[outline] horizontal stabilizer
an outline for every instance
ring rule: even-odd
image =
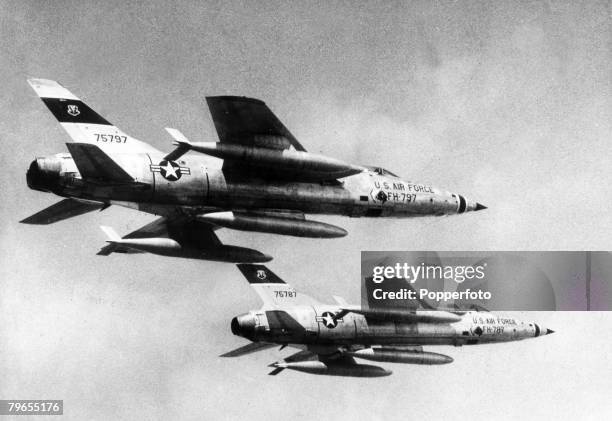
[[[258,342],[253,342],[223,354],[219,357],[236,357],[267,349],[277,346],[277,345],[272,343]]]
[[[104,203],[88,202],[82,202],[72,199],[65,199],[19,222],[27,224],[44,225],[49,224],[76,216],[95,210],[101,209],[104,207]]]
[[[133,182],[135,180],[112,159],[99,148],[95,145],[83,143],[66,143],[67,146],[82,177],[86,179],[120,184]]]

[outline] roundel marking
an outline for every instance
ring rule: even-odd
[[[151,165],[149,169],[153,172],[159,172],[163,178],[169,181],[176,181],[180,179],[183,174],[190,174],[190,169],[187,167],[182,167],[174,161],[170,160],[163,160],[157,165]]]
[[[333,313],[329,312],[323,312],[321,316],[321,320],[326,327],[330,329],[332,329],[336,327],[338,323],[337,319],[335,318]]]

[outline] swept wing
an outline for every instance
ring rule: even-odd
[[[189,146],[194,150],[224,159],[223,170],[225,177],[230,180],[257,178],[283,180],[312,181],[334,181],[338,178],[362,172],[365,168],[345,163],[336,159],[309,153],[280,121],[263,101],[252,98],[232,96],[206,97],[219,139],[218,143],[208,142]],[[171,133],[179,145],[187,146],[175,134]]]

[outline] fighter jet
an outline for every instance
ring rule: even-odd
[[[107,255],[114,252],[148,252],[163,255],[224,261],[250,263],[268,261],[271,257],[254,250],[222,244],[213,231],[222,228],[305,237],[328,238],[346,236],[344,228],[305,218],[305,214],[345,215],[352,217],[408,217],[455,214],[486,209],[483,205],[454,194],[427,185],[405,181],[383,168],[356,165],[308,152],[262,101],[247,97],[221,96],[206,98],[220,142],[191,142],[178,130],[167,128],[177,148],[165,153],[124,133],[57,82],[43,79],[29,79],[29,83],[74,142],[66,144],[69,152],[34,159],[27,172],[27,184],[32,189],[53,193],[65,199],[21,221],[30,224],[48,224],[113,205],[123,206],[161,216],[152,223],[122,237],[108,227],[104,227],[110,242],[98,254]]]
[[[379,366],[359,363],[355,359],[381,362],[434,365],[451,363],[453,359],[446,355],[422,350],[424,345],[472,345],[514,341],[552,334],[552,330],[531,322],[526,323],[511,317],[498,316],[486,311],[422,310],[410,310],[394,308],[381,308],[369,309],[347,304],[345,300],[335,297],[337,304],[324,304],[290,287],[264,265],[241,264],[237,266],[264,302],[262,308],[234,317],[231,321],[231,332],[253,342],[222,355],[222,357],[235,357],[278,346],[296,348],[300,351],[269,366],[275,369],[268,374],[275,375],[286,369],[313,374],[360,377],[378,377],[391,375],[391,371]]]

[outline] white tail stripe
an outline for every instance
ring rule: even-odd
[[[52,80],[44,79],[29,79],[27,80],[30,85],[41,98],[54,98],[76,100],[80,100],[77,97],[57,82]]]

